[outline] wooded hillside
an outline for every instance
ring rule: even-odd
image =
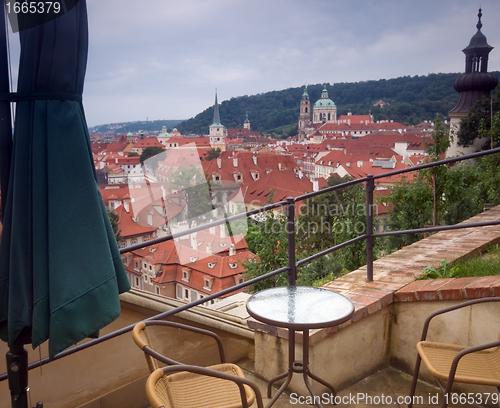
[[[408,125],[414,125],[426,120],[433,120],[437,112],[446,118],[458,99],[458,93],[454,90],[453,83],[462,73],[441,74],[423,76],[407,76],[394,79],[345,83],[326,84],[329,96],[336,104],[339,116],[350,111],[354,114],[372,114],[377,121],[389,119]],[[224,101],[219,105],[221,123],[229,128],[242,126],[247,110],[252,130],[257,130],[263,134],[278,137],[286,137],[296,134],[300,100],[304,89],[302,86],[250,96],[243,96]],[[184,134],[206,134],[213,118],[213,106],[192,118],[182,122],[176,126]],[[312,105],[320,98],[323,84],[308,85],[308,92]],[[379,99],[389,104],[382,108],[373,106]],[[500,72],[493,73],[500,77]]]

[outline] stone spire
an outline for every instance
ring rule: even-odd
[[[213,122],[212,126],[222,126],[220,122],[219,108],[218,105],[217,95],[217,91],[216,89],[215,98],[214,111]]]

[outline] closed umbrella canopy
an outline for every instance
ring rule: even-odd
[[[49,339],[49,351],[50,357],[94,333],[118,317],[120,313],[119,294],[130,288],[107,214],[97,186],[87,127],[81,102],[87,58],[88,38],[86,3],[80,0],[76,6],[62,16],[39,26],[20,31],[21,49],[15,124],[8,190],[1,193],[6,195],[2,235],[0,245],[0,337],[10,344],[20,341],[20,336],[30,337],[34,348]]]

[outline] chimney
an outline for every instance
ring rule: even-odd
[[[237,157],[233,157],[233,165],[234,167],[238,167],[238,159]]]
[[[147,217],[147,222],[149,226],[152,226],[153,224],[153,216],[152,214],[148,214]]]
[[[222,225],[219,225],[220,234],[220,238],[224,238],[226,237],[225,224],[220,224]]]
[[[363,166],[363,161],[357,161],[357,166],[358,168]]]
[[[197,243],[197,233],[192,233],[190,234],[191,242],[191,247],[196,250],[198,246]]]
[[[213,226],[209,228],[209,232],[211,235],[215,235],[215,227]],[[211,218],[209,222],[212,223],[213,221]]]
[[[257,156],[255,155],[253,155],[253,162],[256,167],[257,165]]]
[[[281,163],[278,163],[278,169],[281,170],[282,168],[282,167]]]
[[[232,244],[230,246],[229,252],[229,256],[234,256],[236,255],[236,251],[235,246],[236,245]]]
[[[212,254],[211,243],[207,243],[206,248],[206,253],[211,254]]]
[[[130,212],[129,201],[130,200],[124,200],[123,203],[125,211],[128,213]]]
[[[299,179],[302,179],[303,178],[303,174],[302,170],[299,170],[299,174],[298,172]]]
[[[217,162],[217,166],[220,170],[221,168],[221,158],[220,156],[216,158]]]
[[[312,181],[313,183],[313,192],[315,192],[319,191],[319,184],[318,180],[314,180]]]
[[[350,162],[346,162],[346,165],[349,169],[350,167]]]

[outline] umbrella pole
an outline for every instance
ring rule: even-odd
[[[27,392],[28,380],[28,356],[22,340],[17,340],[12,344],[11,344],[6,356],[7,360],[8,380],[11,393],[11,402],[12,408],[28,408]]]

